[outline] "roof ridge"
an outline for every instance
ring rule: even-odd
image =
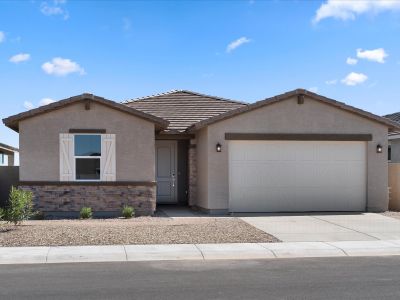
[[[174,89],[166,92],[165,92],[153,94],[146,96],[138,97],[123,101],[121,103],[125,104],[138,101],[147,99],[156,97],[171,94],[179,91],[181,90]]]
[[[204,94],[188,90],[180,89],[174,89],[169,91],[161,93],[151,95],[147,96],[139,97],[128,100],[122,102],[120,103],[126,104],[139,101],[157,97],[161,96],[175,93],[182,92],[194,95],[210,98],[222,101],[226,101],[228,102],[240,104],[247,105],[248,103],[242,101],[234,100],[217,96],[207,95],[209,94]]]

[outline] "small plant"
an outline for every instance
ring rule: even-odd
[[[3,208],[0,208],[0,221],[4,220],[5,214],[5,212]]]
[[[25,220],[29,219],[33,213],[32,208],[33,210],[33,195],[30,191],[26,191],[13,187],[12,186],[10,193],[7,207],[4,212],[4,219],[9,222],[15,225],[19,225]]]
[[[122,210],[122,215],[123,217],[129,219],[127,218],[131,218],[134,217],[135,213],[135,211],[133,207],[131,206],[125,205]]]
[[[88,219],[92,218],[92,209],[89,207],[82,207],[82,209],[80,211],[80,218],[83,219]]]

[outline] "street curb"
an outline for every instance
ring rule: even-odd
[[[49,247],[0,247],[0,264],[36,264],[59,263],[98,262],[151,261],[180,260],[216,260],[265,259],[327,257],[370,256],[377,256],[400,255],[400,240],[379,240],[377,241],[348,241],[326,242],[294,242],[272,243],[237,243],[215,244],[177,244],[155,245],[120,245],[98,246],[71,246]]]

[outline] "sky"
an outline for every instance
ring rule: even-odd
[[[304,88],[379,115],[400,111],[400,0],[319,1],[122,1],[82,1],[49,0],[45,1],[0,1],[0,119],[55,101],[87,92],[118,102],[133,98],[181,89],[249,102],[253,102],[298,88]],[[18,147],[18,134],[0,124],[0,142]]]

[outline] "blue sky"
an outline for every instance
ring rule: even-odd
[[[365,0],[338,3],[334,1],[163,1],[156,2],[101,1],[32,1],[0,2],[0,119],[39,105],[85,92],[89,92],[117,101],[178,89],[187,89],[218,96],[252,102],[300,87],[314,90],[321,94],[380,115],[400,110],[400,0],[384,2]],[[1,124],[0,129],[0,141],[18,147],[18,135]]]

